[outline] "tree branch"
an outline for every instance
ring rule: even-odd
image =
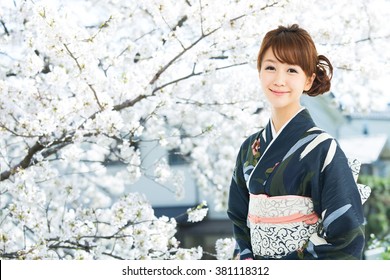
[[[219,27],[215,29],[206,34],[202,34],[197,40],[192,43],[189,47],[185,48],[178,54],[172,59],[162,68],[155,74],[153,78],[149,83],[149,84],[153,85],[159,78],[172,64],[189,50],[198,44],[200,41],[214,33],[222,27]]]
[[[0,181],[6,180],[7,179],[12,175],[17,172],[18,169],[24,169],[28,167],[29,166],[34,155],[35,154],[45,148],[41,143],[37,142],[33,145],[33,146],[29,148],[27,154],[22,161],[21,161],[9,170],[7,171],[2,172],[0,175]]]
[[[3,27],[4,31],[7,36],[11,35],[10,34],[6,26],[4,21],[2,20],[0,20],[0,22]]]
[[[185,80],[194,76],[198,76],[203,74],[205,73],[204,71],[195,73],[194,68],[192,72],[192,73],[185,76],[172,81],[168,82],[165,84],[155,88],[153,91],[153,93],[158,91],[164,88],[169,85],[177,83],[183,80]],[[226,66],[222,67],[219,67],[215,69],[216,71],[225,69],[237,66],[241,66],[249,63],[247,62],[242,62],[244,63],[240,63]]]

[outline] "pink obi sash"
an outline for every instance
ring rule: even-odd
[[[264,194],[256,195],[251,194],[249,202],[248,220],[251,233],[251,240],[253,253],[262,257],[277,258],[281,258],[294,251],[301,250],[308,241],[311,235],[316,232],[319,221],[317,214],[313,210],[313,203],[311,198],[307,197],[291,195],[270,197]]]

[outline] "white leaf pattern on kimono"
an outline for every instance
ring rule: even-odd
[[[317,145],[326,140],[332,138],[329,134],[325,133],[322,133],[311,142],[309,143],[301,154],[300,158],[301,160],[316,147],[317,147]]]
[[[327,165],[328,166],[331,163],[336,152],[337,145],[335,140],[332,140],[326,157],[324,163],[324,165],[321,171],[322,173],[325,169]]]

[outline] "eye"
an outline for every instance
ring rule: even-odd
[[[292,73],[298,73],[298,71],[297,70],[293,68],[289,68],[287,71],[287,72]]]
[[[273,66],[267,66],[266,65],[265,70],[271,71],[275,70],[275,67]]]

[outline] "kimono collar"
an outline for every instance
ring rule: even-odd
[[[303,108],[295,114],[276,134],[271,120],[269,121],[261,135],[264,140],[264,144],[262,148],[262,154],[267,146],[275,141],[279,142],[280,141],[286,141],[290,143],[293,141],[297,141],[302,134],[307,130],[311,128],[316,126],[313,120],[310,115],[309,111],[305,108]]]
[[[272,119],[270,119],[271,133],[271,137],[274,138],[278,137],[278,136],[282,131],[290,122],[293,119],[302,111],[306,109],[305,107],[301,107],[301,109],[294,114],[281,128],[277,133],[273,124]]]

